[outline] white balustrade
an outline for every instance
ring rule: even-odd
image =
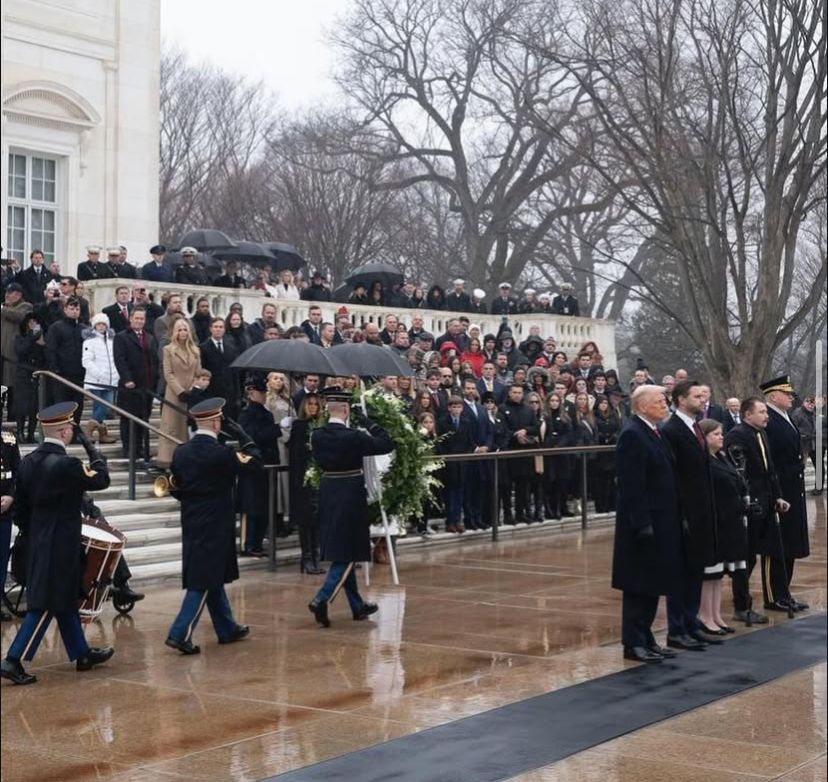
[[[307,317],[308,309],[312,302],[276,300],[265,296],[264,292],[255,290],[161,283],[142,281],[155,302],[160,303],[163,296],[173,291],[179,292],[186,297],[186,307],[191,315],[199,298],[206,298],[210,303],[210,310],[213,315],[224,317],[228,314],[230,305],[237,302],[243,305],[244,321],[251,322],[260,316],[263,304],[276,305],[278,322],[285,328],[300,325]],[[509,325],[518,343],[528,336],[532,326],[539,325],[541,336],[554,336],[558,347],[570,357],[586,342],[592,341],[597,344],[604,358],[604,367],[616,367],[615,321],[534,313],[509,316]],[[465,314],[472,323],[480,327],[481,336],[489,333],[496,334],[502,321],[500,315],[480,315],[423,309],[400,309],[392,312],[409,327],[415,312],[423,318],[423,327],[437,337],[445,332],[447,322],[454,317]],[[389,308],[331,302],[315,302],[322,310],[324,321],[335,322],[338,310],[346,306],[351,322],[357,327],[362,327],[367,323],[376,323],[381,329],[386,315],[391,314]],[[131,280],[110,279],[85,282],[84,295],[88,298],[93,311],[98,311],[115,301],[115,289],[121,285],[131,285]]]

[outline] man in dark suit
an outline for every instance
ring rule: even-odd
[[[733,397],[726,400],[725,407],[723,425],[723,431],[725,435],[735,426],[741,423],[740,402],[738,398]]]
[[[682,532],[679,516],[678,495],[672,451],[657,426],[665,417],[668,409],[663,386],[641,386],[634,391],[631,398],[633,416],[626,422],[619,436],[616,448],[617,480],[617,506],[611,586],[622,591],[622,640],[625,658],[656,664],[676,653],[671,649],[659,647],[651,631],[660,595],[678,594],[683,586]]]
[[[237,289],[243,288],[247,287],[245,280],[238,272],[238,263],[235,261],[228,261],[225,266],[225,272],[213,281],[214,286]]]
[[[716,404],[711,401],[712,391],[709,385],[701,385],[704,395],[704,402],[698,416],[698,420],[711,419],[715,420],[724,425],[725,417],[725,411],[721,406]]]
[[[229,420],[222,423],[223,398],[212,398],[191,407],[189,411],[197,426],[196,435],[175,449],[171,466],[171,495],[181,502],[182,551],[182,582],[186,591],[181,608],[169,630],[166,645],[186,655],[198,654],[201,650],[191,639],[205,604],[220,644],[237,642],[249,635],[249,627],[236,622],[223,585],[237,579],[239,575],[235,544],[235,525],[234,486],[237,476],[261,468],[261,459],[255,444],[244,439],[244,433],[237,430],[242,445],[239,452],[217,440],[221,429],[236,428]]]
[[[481,398],[484,393],[488,392],[493,394],[498,406],[502,404],[505,400],[506,394],[506,386],[500,382],[495,377],[496,370],[494,362],[486,360],[482,366],[481,377],[476,382],[476,387]]]
[[[517,383],[513,383],[509,386],[507,399],[500,408],[510,437],[505,449],[517,450],[538,447],[539,425],[537,417],[524,403],[524,387]],[[521,523],[530,523],[529,506],[529,497],[530,479],[533,469],[532,459],[528,458],[509,459],[507,468],[510,482],[514,492],[515,504],[514,523],[510,512],[504,512],[504,524]]]
[[[210,327],[211,337],[200,344],[202,367],[212,372],[208,392],[211,396],[220,397],[225,400],[224,408],[226,415],[233,419],[237,418],[239,401],[238,380],[235,371],[230,368],[237,355],[232,343],[225,339],[225,323],[223,319],[217,317],[211,322]]]
[[[431,398],[432,409],[436,419],[447,412],[448,406],[448,393],[442,387],[442,380],[441,373],[439,369],[434,368],[427,371],[426,376],[426,389]]]
[[[453,279],[453,290],[446,295],[446,310],[458,312],[472,312],[472,304],[471,299],[464,289],[465,282],[462,278]]]
[[[47,284],[55,278],[45,266],[43,253],[39,250],[33,250],[30,255],[30,266],[16,274],[13,280],[23,287],[23,299],[35,305],[44,303],[44,293]]]
[[[109,265],[100,260],[101,248],[97,246],[89,246],[87,249],[87,260],[78,265],[77,274],[77,280],[84,281],[103,279],[111,279],[116,276]]]
[[[791,506],[779,519],[785,560],[770,556],[768,563],[768,591],[765,608],[778,611],[773,604],[780,602],[779,596],[784,596],[783,605],[791,603],[795,611],[807,610],[808,605],[792,597],[789,589],[793,574],[795,560],[808,557],[810,553],[804,477],[805,466],[799,429],[789,416],[793,403],[794,391],[787,375],[767,381],[760,385],[768,408],[768,422],[766,432],[782,498]]]
[[[441,454],[450,455],[467,454],[474,451],[475,424],[464,415],[464,402],[459,396],[451,396],[448,400],[447,409],[438,419],[438,435],[442,438],[438,445],[438,450]],[[461,462],[451,461],[445,465],[444,492],[446,515],[446,532],[464,533],[465,529],[461,516],[464,506],[464,469],[466,465]],[[469,487],[470,491],[474,491],[474,487]]]
[[[486,453],[494,448],[494,425],[490,420],[485,409],[479,402],[480,396],[474,376],[466,376],[463,381],[463,415],[473,426],[473,453]],[[483,492],[476,490],[483,482],[483,462],[470,462],[464,465],[462,478],[465,489],[463,499],[463,512],[466,527],[472,529],[483,529]]]
[[[118,405],[144,421],[148,421],[152,410],[153,398],[149,391],[154,390],[159,374],[159,359],[156,340],[146,329],[146,313],[143,307],[135,307],[131,313],[129,328],[117,334],[113,341],[113,356],[119,376]],[[149,431],[142,427],[137,427],[135,449],[135,457],[150,460],[149,441]],[[130,441],[129,421],[122,417],[120,423],[120,432],[124,458],[129,457]]]
[[[167,251],[166,245],[156,245],[149,249],[152,259],[141,267],[141,278],[148,282],[168,283],[172,283],[175,277],[173,268],[165,262],[165,258]]]
[[[553,298],[552,305],[552,310],[554,314],[573,316],[579,316],[579,303],[577,298],[572,295],[573,287],[570,283],[562,283],[560,286],[560,293]]]
[[[133,307],[130,298],[130,289],[126,286],[119,286],[115,292],[116,302],[103,308],[102,312],[109,318],[110,327],[117,333],[126,330],[129,326],[129,315]]]
[[[667,645],[673,648],[702,650],[710,643],[722,643],[717,636],[708,636],[701,631],[697,617],[700,601],[704,568],[716,564],[715,518],[710,461],[705,437],[696,419],[705,400],[703,387],[695,381],[686,380],[675,384],[671,395],[675,411],[661,430],[673,451],[684,545],[685,565],[682,592],[667,596],[668,626]]]
[[[294,409],[298,410],[305,397],[309,394],[319,394],[320,378],[318,374],[307,374],[302,379],[302,385],[291,397]]]
[[[769,622],[767,617],[753,610],[749,582],[758,554],[762,557],[761,577],[763,593],[766,599],[772,594],[768,589],[769,561],[772,557],[781,558],[783,554],[775,514],[783,512],[789,507],[782,497],[765,429],[768,423],[767,405],[759,397],[748,397],[742,401],[740,411],[741,423],[730,430],[724,440],[725,449],[735,463],[742,462],[750,494],[748,518],[748,552],[746,560],[747,569],[735,571],[732,578],[733,599],[735,612],[734,619],[752,624],[763,624]],[[785,600],[788,596],[786,592],[781,595],[773,593],[774,601]]]
[[[308,309],[308,318],[300,324],[300,329],[305,333],[312,344],[321,345],[322,310],[319,305],[313,304]]]

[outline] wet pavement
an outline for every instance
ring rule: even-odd
[[[365,596],[379,603],[381,611],[366,622],[353,622],[343,598],[331,608],[332,628],[318,629],[306,607],[321,579],[294,572],[249,572],[227,590],[238,620],[251,625],[251,637],[235,645],[218,646],[206,613],[194,637],[203,649],[200,656],[184,657],[162,644],[183,595],[175,586],[148,587],[148,596],[128,617],[117,617],[111,608],[87,632],[92,645],[115,645],[117,654],[106,666],[79,674],[66,662],[55,627],[49,632],[30,671],[40,679],[33,687],[1,686],[3,781],[166,780],[257,780],[631,666],[620,655],[620,595],[609,588],[612,530],[607,527],[587,531],[544,532],[498,544],[479,541],[406,553],[400,564],[402,587],[393,587],[386,567],[375,567]],[[791,782],[825,780],[826,665],[822,664],[630,734],[515,779],[524,782],[539,780],[746,780],[779,778]],[[824,499],[809,500],[812,523],[812,556],[796,566],[794,592],[817,610],[826,608],[826,543]],[[2,648],[7,649],[16,626],[3,624]],[[783,616],[772,615],[772,623],[789,621]]]

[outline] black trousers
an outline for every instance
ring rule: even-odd
[[[120,388],[118,392],[118,405],[131,414],[145,421],[149,420],[152,407],[152,397],[141,389],[128,389]],[[135,434],[136,438],[135,449],[136,458],[149,459],[150,455],[149,448],[149,431],[135,423]],[[130,441],[129,437],[130,421],[122,417],[120,421],[120,433],[124,458],[128,457]]]
[[[648,647],[654,644],[655,640],[651,628],[657,612],[659,596],[637,594],[629,591],[624,591],[622,601],[622,642],[625,647],[643,646]]]
[[[75,424],[79,426],[82,416],[85,398],[82,394],[71,389],[57,382],[53,381],[50,385],[49,394],[48,393],[49,404],[55,404],[69,401],[76,402],[78,406],[73,416]],[[67,378],[78,385],[82,385],[83,381],[72,378]]]
[[[746,611],[752,609],[752,598],[750,592],[749,583],[751,576],[756,564],[756,554],[749,554],[746,559],[746,570],[736,570],[732,575],[732,590],[734,606],[734,611]]]
[[[790,588],[795,560],[787,557],[783,559],[762,555],[761,560],[762,586],[764,602],[768,604],[776,602],[785,603],[791,599]]]

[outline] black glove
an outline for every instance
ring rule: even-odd
[[[371,423],[363,411],[361,407],[353,406],[350,411],[350,422],[355,427],[368,428]]]
[[[383,427],[379,424],[373,421],[368,420],[366,428],[371,436],[378,437],[385,436],[386,433]]]
[[[184,404],[188,403],[189,397],[189,393],[190,392],[184,391],[179,394],[178,395],[178,401]]]
[[[101,458],[100,454],[97,450],[94,445],[79,426],[75,425],[75,436],[77,440],[82,446],[88,455],[90,462],[98,460]]]
[[[654,536],[654,530],[653,525],[649,524],[636,531],[635,536],[637,542],[649,542],[653,540]]]

